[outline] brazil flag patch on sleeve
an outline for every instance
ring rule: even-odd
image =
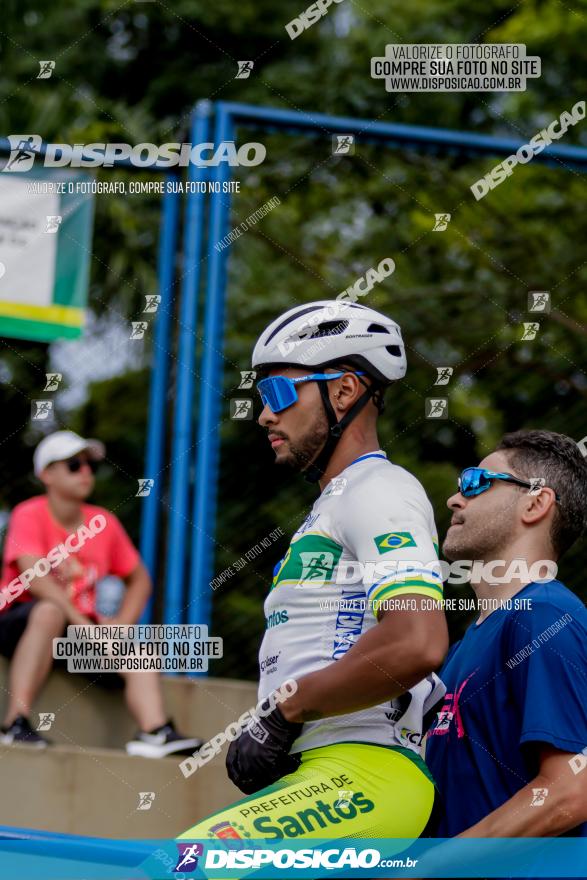
[[[377,536],[373,539],[380,554],[406,547],[413,547],[417,546],[412,534],[408,532],[393,532]]]

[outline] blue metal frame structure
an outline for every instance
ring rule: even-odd
[[[170,192],[163,195],[158,253],[158,290],[162,300],[155,316],[144,476],[155,480],[150,494],[143,499],[140,552],[154,582],[158,571],[157,549],[163,503],[168,507],[168,537],[164,570],[163,620],[167,623],[210,624],[211,599],[219,459],[219,420],[223,390],[223,355],[225,283],[229,250],[216,249],[214,245],[228,232],[232,198],[221,189],[230,176],[230,166],[223,162],[209,169],[189,165],[188,182],[220,184],[220,191],[207,195],[197,188],[186,195],[184,224],[181,286],[174,376],[169,367],[174,348],[173,291],[180,221],[181,192]],[[523,143],[508,139],[463,132],[227,102],[203,101],[196,103],[191,120],[191,143],[219,143],[235,140],[238,129],[249,126],[311,137],[328,137],[337,133],[354,134],[358,141],[446,154],[498,157],[514,153]],[[551,145],[533,160],[587,172],[587,148]],[[170,397],[174,400],[170,458],[166,457],[166,426]],[[205,290],[203,318],[199,319],[198,302],[201,287]],[[10,152],[9,140],[0,138],[0,155]],[[178,179],[163,168],[154,165],[150,170],[165,173],[168,180]],[[152,601],[143,616],[142,623],[152,620]],[[117,160],[114,165],[133,170],[129,160]],[[163,490],[169,468],[169,501]],[[171,396],[169,386],[172,379],[175,383]]]
[[[207,276],[202,346],[202,366],[197,436],[191,533],[192,544],[187,603],[187,623],[210,624],[210,583],[213,573],[219,453],[218,419],[221,407],[223,383],[222,352],[225,288],[228,250],[216,250],[214,246],[228,232],[232,196],[215,192],[210,195],[207,256]],[[429,127],[407,125],[228,102],[215,102],[214,107],[214,145],[234,138],[240,126],[262,126],[267,130],[322,137],[338,133],[354,134],[358,140],[369,143],[382,143],[393,148],[407,148],[470,157],[511,155],[524,143],[508,139]],[[534,161],[587,171],[587,148],[562,145],[549,147],[535,157]],[[213,180],[223,181],[229,179],[230,167],[224,163],[214,169]]]
[[[153,339],[153,361],[151,375],[145,457],[145,476],[153,475],[154,484],[150,494],[143,499],[140,548],[141,556],[154,582],[156,577],[157,555],[157,546],[161,493],[161,475],[164,465],[165,435],[165,414],[169,368],[168,360],[172,323],[172,292],[174,281],[175,257],[179,219],[180,198],[178,193],[166,192],[162,198],[162,210],[158,260],[158,288],[161,301],[155,317]],[[142,616],[143,624],[152,619],[153,601],[152,596]]]
[[[169,522],[163,617],[165,623],[181,623],[184,603],[183,593],[186,565],[186,546],[191,459],[191,445],[196,370],[197,312],[204,229],[205,193],[197,192],[186,200],[186,210],[183,246],[183,265],[181,299],[179,318],[176,386],[170,469]],[[200,102],[194,112],[191,129],[192,143],[207,142],[209,137],[210,113],[210,102]],[[189,165],[188,182],[206,182],[208,169]],[[156,544],[156,531],[149,540]]]

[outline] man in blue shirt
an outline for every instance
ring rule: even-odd
[[[498,837],[587,836],[587,609],[580,599],[548,572],[584,530],[587,520],[587,463],[573,439],[549,431],[531,430],[506,435],[496,451],[485,458],[478,468],[466,468],[459,481],[459,491],[446,502],[454,513],[442,550],[449,560],[476,560],[470,579],[481,614],[451,649],[439,675],[447,687],[446,701],[429,734],[425,757],[437,784],[442,806],[430,834],[439,837]]]

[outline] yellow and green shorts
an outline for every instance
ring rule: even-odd
[[[291,774],[197,823],[180,835],[178,839],[260,838],[285,842],[301,838],[418,838],[428,822],[434,799],[434,783],[422,759],[410,750],[399,747],[388,747],[365,743],[348,742],[321,747],[302,752],[300,766]]]

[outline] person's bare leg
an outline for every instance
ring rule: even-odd
[[[165,713],[160,675],[156,672],[147,671],[143,672],[131,672],[120,673],[125,681],[125,695],[127,706],[142,731],[148,732],[164,725],[168,719]]]
[[[10,725],[19,714],[29,716],[32,704],[45,681],[52,666],[52,640],[62,634],[66,624],[65,616],[58,606],[46,600],[38,600],[31,611],[26,628],[17,646],[10,664],[9,677],[9,699],[4,721],[5,726]]]

